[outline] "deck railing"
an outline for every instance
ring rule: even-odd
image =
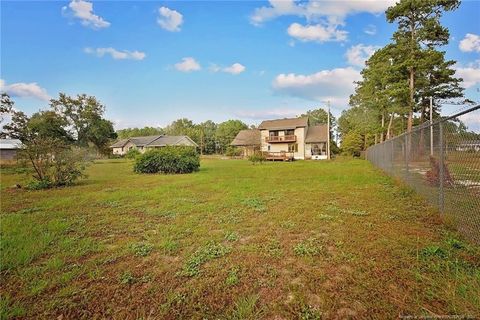
[[[295,142],[296,140],[296,135],[285,135],[283,136],[269,136],[265,138],[266,142],[269,143],[289,142]]]

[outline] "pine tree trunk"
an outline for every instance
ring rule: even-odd
[[[391,138],[391,129],[393,124],[394,112],[391,113],[393,114],[391,114],[387,130],[387,140]]]
[[[380,138],[380,142],[383,142],[384,140],[384,135],[385,119],[385,112],[382,112],[381,125],[382,130],[381,131]]]

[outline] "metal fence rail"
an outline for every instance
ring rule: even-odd
[[[372,163],[390,175],[402,180],[438,207],[440,212],[448,222],[452,223],[464,236],[476,243],[480,243],[480,105],[433,123],[426,123],[413,129],[410,133],[406,133],[370,147],[366,152],[366,158]]]

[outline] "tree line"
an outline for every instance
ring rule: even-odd
[[[461,78],[455,77],[453,66],[457,61],[445,59],[445,51],[439,50],[449,42],[449,30],[441,24],[440,19],[445,12],[457,9],[460,4],[460,0],[403,0],[386,9],[386,18],[389,23],[397,23],[397,29],[394,33],[389,44],[378,50],[366,61],[366,65],[361,72],[362,80],[356,83],[355,91],[350,97],[350,108],[344,111],[338,120],[338,130],[342,139],[342,149],[349,154],[358,153],[374,143],[383,141],[406,131],[410,132],[413,126],[429,120],[430,98],[433,97],[433,118],[440,117],[440,100],[464,97]]]
[[[158,135],[162,134],[169,135],[187,135],[197,143],[202,154],[230,154],[235,152],[230,145],[239,131],[246,129],[256,129],[255,125],[248,125],[239,120],[229,120],[219,123],[209,120],[199,123],[195,123],[191,120],[186,118],[182,118],[174,121],[163,128],[157,127],[129,128],[117,130],[118,139],[126,139],[132,137],[141,136]],[[310,110],[298,116],[303,117],[309,117],[310,125],[327,124],[327,112],[320,108]],[[336,125],[336,119],[330,112],[330,119],[331,137],[333,137],[333,129]],[[337,153],[338,149],[333,139],[331,140],[332,148],[332,153]]]

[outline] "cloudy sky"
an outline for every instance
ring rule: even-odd
[[[18,108],[30,113],[46,107],[49,99],[64,91],[69,94],[84,93],[94,95],[107,106],[107,116],[114,121],[117,128],[148,125],[163,126],[180,117],[187,117],[197,122],[209,119],[220,121],[235,118],[254,124],[263,119],[294,116],[330,101],[336,116],[345,108],[365,60],[378,48],[388,43],[396,26],[386,22],[384,12],[392,1],[284,1],[162,2],[94,1],[75,0],[68,1],[1,1],[1,89],[13,96]],[[442,21],[451,30],[450,44],[444,48],[449,59],[455,59],[458,76],[463,77],[467,98],[480,101],[480,2],[466,0],[457,11],[446,13]],[[445,106],[444,114],[452,113],[457,107]]]

